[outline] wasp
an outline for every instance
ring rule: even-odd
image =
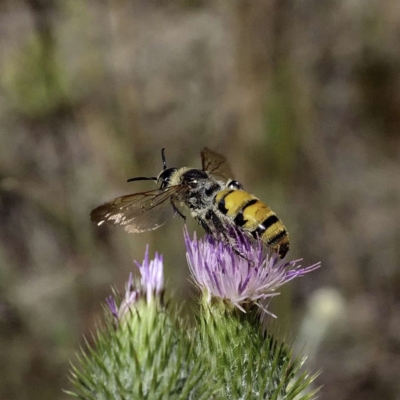
[[[142,232],[156,229],[163,225],[170,217],[177,215],[186,219],[181,210],[182,206],[190,211],[191,216],[197,220],[206,232],[219,239],[224,239],[231,243],[231,229],[236,229],[248,238],[258,240],[278,254],[280,258],[284,258],[289,249],[289,236],[284,225],[270,207],[255,196],[247,192],[240,183],[232,179],[230,169],[224,157],[206,148],[201,153],[202,169],[188,167],[174,168],[167,168],[164,148],[161,152],[163,168],[157,177],[134,177],[127,181],[153,180],[158,185],[156,190],[126,195],[115,199],[96,208],[91,213],[91,219],[99,225],[106,223],[124,226],[126,231],[130,233]]]

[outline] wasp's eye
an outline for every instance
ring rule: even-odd
[[[188,183],[190,187],[191,186],[193,188],[195,188],[197,186],[198,180],[194,179],[192,181],[191,179]]]
[[[167,188],[166,187],[168,183],[168,180],[165,180],[161,183],[160,188],[161,189]]]
[[[158,184],[160,189],[164,189],[170,185],[171,178],[176,171],[178,169],[174,168],[169,168],[161,172],[158,178]]]

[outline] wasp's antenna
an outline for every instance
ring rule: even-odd
[[[161,152],[163,165],[163,170],[166,170],[167,168],[165,156],[165,148],[162,148]]]
[[[157,179],[157,177],[134,177],[136,178],[131,178],[126,181],[129,182],[143,180],[151,180],[156,181]]]

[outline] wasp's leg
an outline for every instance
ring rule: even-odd
[[[212,235],[217,238],[221,237],[222,236],[225,240],[226,238],[226,228],[214,211],[210,210],[208,210],[204,217],[207,224],[210,230]]]
[[[211,221],[213,228],[214,228],[211,234],[218,239],[222,239],[231,246],[235,253],[247,260],[246,255],[241,252],[237,245],[237,241],[231,236],[228,233],[227,227],[225,226],[215,212],[209,209],[205,216],[206,219]]]
[[[228,182],[227,187],[231,189],[242,190],[244,189],[243,185],[237,181],[235,180],[231,180],[229,181]]]
[[[186,216],[181,213],[181,212],[175,204],[172,198],[170,200],[172,206],[175,213],[176,214],[178,215],[186,221]]]
[[[210,235],[215,236],[210,227],[207,223],[204,218],[200,217],[198,217],[196,218],[199,223],[205,231],[206,233]]]
[[[287,243],[281,243],[277,248],[277,252],[280,258],[283,259],[286,255],[289,250],[289,244]]]

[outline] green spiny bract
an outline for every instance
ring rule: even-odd
[[[211,399],[214,391],[210,381],[210,371],[206,369],[207,365],[203,361],[203,357],[193,357],[193,348],[186,333],[177,322],[176,312],[169,314],[167,308],[163,307],[156,301],[149,304],[144,300],[140,300],[115,326],[110,315],[104,328],[99,329],[92,346],[87,344],[87,348],[78,358],[78,365],[72,367],[72,381],[77,390],[77,393],[67,392],[78,398],[88,400],[112,400],[163,399],[181,400],[194,399]]]
[[[200,326],[196,340],[196,350],[199,355],[203,355],[209,364],[209,369],[214,371],[213,376],[219,387],[219,391],[216,398],[220,399],[237,400],[263,399],[274,400],[308,400],[314,398],[315,391],[303,393],[317,376],[299,371],[305,362],[305,358],[294,358],[288,346],[278,342],[270,335],[263,332],[259,320],[259,313],[251,311],[245,314],[240,311],[232,309],[228,310],[222,302],[207,305],[203,304],[198,320]]]

